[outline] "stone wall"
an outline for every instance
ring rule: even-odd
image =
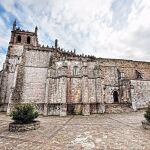
[[[0,102],[1,104],[4,103],[5,99],[6,91],[6,84],[7,80],[5,79],[7,79],[7,75],[3,69],[0,73]]]
[[[150,62],[145,62],[135,61],[127,60],[111,59],[106,59],[100,58],[102,59],[98,59],[99,65],[103,66],[104,68],[108,67],[114,67],[119,70],[124,73],[125,78],[131,79],[135,79],[135,70],[137,70],[142,74],[143,78],[143,79],[147,80],[150,79]],[[111,68],[109,69],[111,72]]]
[[[68,78],[67,81],[67,89],[68,87],[67,96],[68,94],[67,98],[67,102],[70,103],[81,103],[82,101],[82,94],[81,96],[82,92],[82,85],[81,84],[82,82],[80,78]]]
[[[8,49],[8,56],[16,56],[21,57],[24,49],[24,46],[19,44],[12,44],[14,45],[10,45]],[[6,57],[6,59],[7,59],[7,58]]]
[[[47,74],[48,66],[49,64],[50,52],[46,51],[32,50],[26,50],[25,60],[24,69],[24,77],[23,94],[23,101],[25,102],[40,103],[44,103],[45,94],[45,90]]]
[[[150,81],[150,62],[144,62],[128,60],[97,58],[93,56],[79,55],[73,51],[67,52],[61,49],[56,46],[51,48],[38,45],[37,31],[37,27],[35,28],[35,32],[29,32],[16,28],[15,22],[13,28],[13,29],[6,59],[2,72],[0,72],[0,105],[1,103],[0,111],[3,105],[8,105],[7,111],[9,112],[12,105],[19,102],[26,103],[33,103],[41,114],[48,115],[66,115],[68,111],[69,113],[89,115],[91,113],[103,113],[105,110],[105,104],[112,105],[117,99],[117,103],[124,105],[125,103],[130,104],[132,103],[134,107],[141,108],[147,106],[150,88],[149,80]],[[22,37],[21,42],[17,39],[20,35]],[[29,36],[30,38],[30,42],[26,41]]]
[[[86,59],[76,60],[71,59],[67,58],[59,61],[53,57],[57,56],[55,49],[47,49],[40,47],[39,48],[25,47],[23,53],[23,47],[17,45],[13,45],[13,46],[9,48],[9,57],[7,57],[6,65],[7,71],[5,71],[5,78],[1,76],[1,80],[8,80],[2,82],[6,84],[7,89],[3,90],[6,95],[5,102],[10,103],[13,99],[17,99],[21,102],[25,102],[34,103],[38,111],[42,114],[44,113],[50,115],[61,115],[64,111],[64,115],[68,110],[66,109],[73,109],[70,107],[74,107],[74,112],[77,114],[85,113],[86,114],[93,113],[104,112],[104,103],[114,103],[113,91],[118,91],[118,96],[119,102],[132,102],[131,98],[130,89],[130,80],[136,79],[135,71],[138,70],[141,74],[143,80],[150,79],[149,73],[150,67],[149,63],[141,62],[136,62],[123,60],[99,59],[95,59],[95,61],[86,61]],[[142,105],[137,107],[142,107],[143,105],[142,102],[138,102]],[[135,95],[131,97],[136,97],[136,93]],[[0,86],[4,88],[6,86]],[[4,77],[4,71],[3,74]]]
[[[25,66],[28,67],[32,67],[43,68],[47,68],[49,67],[49,63],[51,55],[51,52],[50,51],[46,51],[45,49],[45,51],[39,48],[35,49],[29,48],[31,49],[26,48],[25,62]]]
[[[48,74],[48,70],[50,58],[51,53],[50,51],[46,51],[38,50],[39,49],[34,50],[30,49],[31,50],[26,49],[25,60],[24,67],[23,65],[24,70],[24,74],[23,91],[22,101],[26,103],[31,103],[35,104],[36,107],[40,114],[43,114],[44,108],[46,89],[46,82]]]
[[[11,101],[14,89],[16,85],[16,81],[17,73],[18,70],[17,67],[21,61],[21,59],[23,51],[23,46],[21,45],[12,45],[10,46],[9,46],[7,54],[6,60],[3,66],[3,73],[2,78],[0,92],[1,102],[3,105],[7,105],[12,102]],[[5,112],[6,110],[7,106],[6,108],[5,106]]]
[[[25,72],[24,76],[23,91],[23,98],[22,98],[24,102],[39,103],[43,103],[43,101],[45,97],[45,88],[47,73],[47,68],[30,67],[24,67],[24,72]]]
[[[100,72],[95,67],[95,63],[89,62],[90,63],[85,63],[81,61],[77,61],[73,60],[75,61],[60,61],[56,62],[53,66],[49,68],[48,73],[48,91],[47,89],[48,95],[48,115],[60,115],[63,107],[63,110],[67,111],[69,115],[70,114],[89,114],[91,108],[91,113],[97,112],[103,112],[99,109],[104,109],[99,105],[102,104],[102,95]],[[94,103],[93,107],[89,105],[90,103]]]
[[[3,73],[3,70],[1,70],[0,73],[0,85],[1,85]]]
[[[6,94],[6,90],[7,86],[6,88],[7,75],[3,69],[1,72],[0,70],[0,111],[6,111],[7,110],[7,106],[8,104],[5,100]]]
[[[143,80],[144,81],[140,80],[131,80],[132,89],[131,90],[131,96],[133,108],[136,110],[138,108],[142,108],[147,107],[150,101],[150,81],[146,80],[145,81]]]
[[[141,75],[141,80],[150,80],[150,63],[146,62],[132,61],[125,60],[107,59],[100,59],[98,60],[100,67],[101,65],[102,72],[102,76],[103,78],[102,83],[103,89],[102,87],[103,94],[102,96],[105,102],[108,103],[113,103],[113,91],[118,91],[119,95],[119,101],[122,103],[128,102],[131,103],[131,101],[132,103],[130,89],[131,91],[130,83],[131,85],[130,80],[138,80],[137,78],[136,71],[138,71]],[[120,71],[120,76],[119,74]]]

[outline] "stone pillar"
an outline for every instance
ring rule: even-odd
[[[134,100],[132,100],[132,107],[134,111],[137,111],[136,101]]]
[[[14,87],[13,89],[12,87],[11,92],[9,96],[9,98],[7,110],[7,115],[10,115],[12,107],[13,103],[12,105],[12,99],[11,101],[12,97],[12,94],[14,90]]]
[[[3,104],[5,103],[6,99],[7,87],[8,75],[6,71],[3,71],[3,72],[0,85],[1,89],[0,90],[0,103]]]
[[[46,103],[44,103],[44,110],[43,114],[44,116],[48,116],[48,104]]]
[[[7,110],[7,115],[10,115],[11,111],[11,105],[12,104],[8,103]]]
[[[62,77],[61,80],[61,103],[66,103],[66,99],[67,95],[66,96],[67,88],[67,78],[66,77]]]
[[[85,115],[90,115],[90,105],[89,102],[90,104],[89,100],[88,91],[89,93],[88,89],[88,85],[89,87],[88,82],[87,67],[83,67],[83,71],[81,72],[83,72],[82,83],[82,101],[83,105],[82,114]]]
[[[46,86],[45,93],[45,97],[44,110],[43,115],[46,116],[48,115],[48,96],[49,82],[49,78],[47,78],[46,81]]]
[[[104,113],[105,111],[105,104],[101,103],[101,105],[99,102],[98,107],[98,108],[97,112],[100,113]]]
[[[96,80],[96,102],[98,103],[102,103],[102,94],[101,83],[101,79],[102,78],[98,77],[94,80]]]
[[[19,68],[19,65],[14,64],[16,65],[16,66],[13,79],[11,88],[10,89],[9,98],[8,96],[8,101],[7,114],[8,116],[10,114],[13,106],[13,102],[12,99],[14,93],[15,95],[14,91],[16,87],[15,88],[16,84],[17,76]],[[8,85],[10,81],[7,81],[7,83]],[[9,74],[8,73],[8,75],[9,75]],[[7,90],[8,92],[8,89]]]
[[[134,111],[137,111],[137,103],[135,98],[133,97],[131,97],[132,103],[132,107]],[[131,91],[131,95],[134,95],[134,87],[132,87]]]
[[[60,116],[67,116],[67,104],[61,104],[60,107]]]
[[[67,95],[67,79],[65,76],[61,78],[61,99],[60,112],[60,116],[67,116],[67,103],[66,99]]]
[[[96,79],[96,95],[97,109],[97,113],[104,113],[105,111],[105,107],[104,103],[102,99],[102,90],[101,83],[101,79],[102,78],[98,77]]]
[[[82,114],[85,115],[90,115],[90,104],[83,104]]]

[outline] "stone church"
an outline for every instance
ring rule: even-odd
[[[97,58],[93,56],[76,54],[75,50],[73,51],[66,51],[58,47],[58,42],[56,39],[53,47],[46,46],[41,46],[38,41],[38,29],[36,26],[34,32],[25,31],[16,26],[16,21],[14,21],[6,59],[3,65],[3,68],[0,72],[0,111],[4,111],[9,114],[13,108],[14,105],[18,103],[32,103],[40,113],[46,116],[51,115],[65,116],[69,114],[77,114],[88,115],[96,113],[108,113],[135,110],[146,107],[149,103],[150,99],[150,63],[148,62],[137,61],[118,59]]]

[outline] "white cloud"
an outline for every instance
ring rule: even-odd
[[[65,49],[77,49],[78,53],[92,54],[98,57],[121,58],[125,59],[144,60],[150,61],[149,45],[150,41],[150,1],[146,0],[126,0],[126,4],[123,0],[104,0],[45,0],[36,0],[36,4],[34,0],[19,0],[21,1],[13,0],[6,0],[1,4],[2,0],[0,0],[1,5],[4,7],[7,12],[5,14],[5,18],[9,18],[11,12],[11,15],[15,16],[24,29],[33,30],[36,25],[39,27],[39,39],[40,43],[50,46],[55,43],[51,43],[56,37],[59,41],[59,45]],[[4,47],[7,48],[7,41],[10,37],[9,33],[10,31],[10,26],[6,28],[0,16],[0,27],[3,27],[4,32],[0,32],[0,43],[2,43],[0,47]]]

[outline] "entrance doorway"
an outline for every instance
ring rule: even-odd
[[[113,94],[114,103],[118,103],[119,101],[118,96],[118,92],[116,91],[114,91]]]

